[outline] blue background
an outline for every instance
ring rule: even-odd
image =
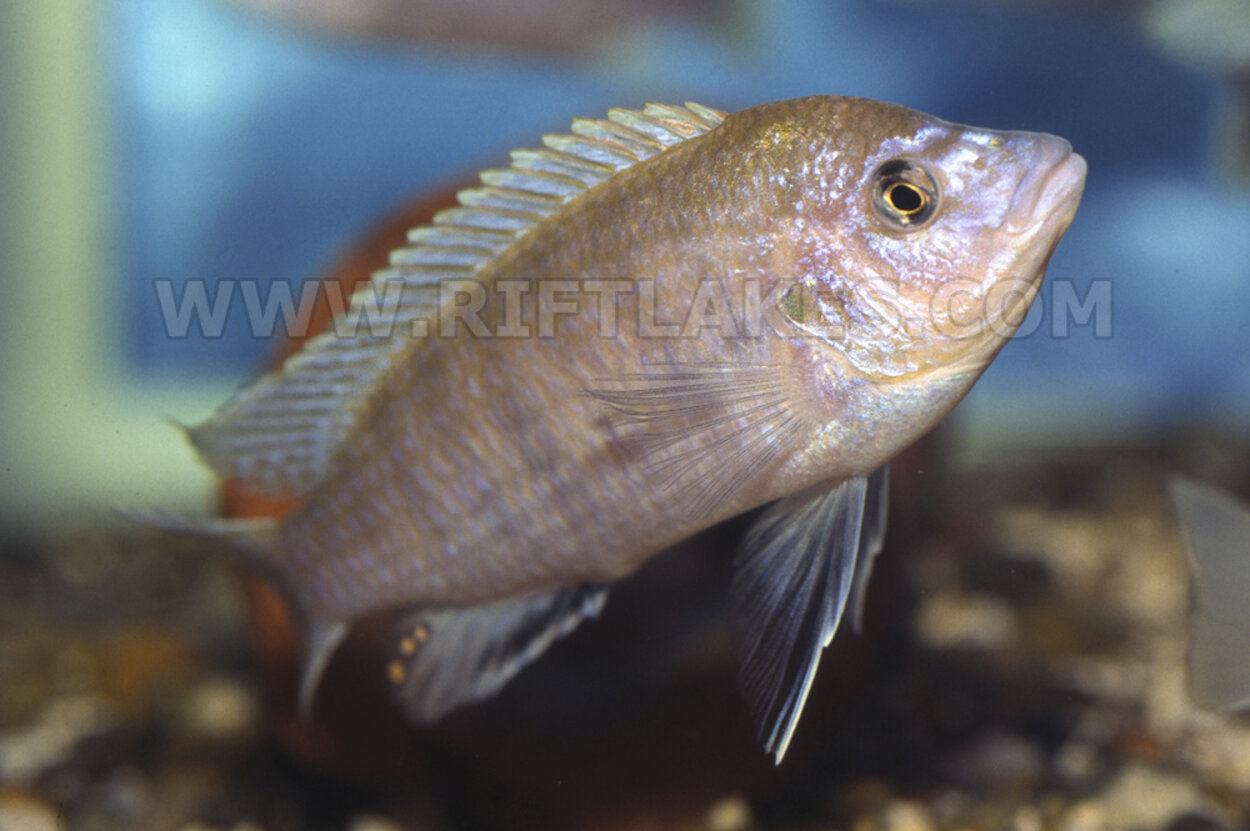
[[[1111,281],[1112,336],[1096,337],[1092,326],[1073,326],[1066,338],[1054,337],[1048,318],[1036,332],[1009,345],[977,391],[981,396],[1043,395],[1059,413],[1066,407],[1157,427],[1215,414],[1250,414],[1246,293],[1250,280],[1250,192],[1222,179],[1212,160],[1212,126],[1230,94],[1215,78],[1181,66],[1114,20],[952,3],[901,3],[873,0],[755,3],[748,26],[686,24],[621,33],[603,53],[571,58],[341,40],[290,28],[209,0],[114,0],[105,18],[116,162],[118,323],[125,330],[126,359],[139,375],[246,376],[263,362],[270,346],[249,334],[246,315],[234,313],[222,338],[169,338],[162,321],[153,281],[277,280],[297,283],[324,270],[351,240],[412,196],[502,161],[511,147],[534,145],[543,132],[564,131],[573,115],[599,116],[609,107],[692,100],[730,110],[773,99],[816,93],[854,94],[890,100],[960,122],[995,128],[1044,130],[1064,136],[1088,159],[1090,172],[1083,207],[1051,266],[1051,280],[1071,281],[1082,295],[1092,280]]]

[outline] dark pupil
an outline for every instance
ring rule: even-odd
[[[919,191],[911,185],[905,184],[894,184],[888,191],[887,198],[892,206],[901,213],[910,214],[922,208],[923,200]]]

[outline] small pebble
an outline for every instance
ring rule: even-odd
[[[1208,782],[1240,790],[1250,790],[1250,729],[1239,723],[1212,716],[1201,720],[1202,727],[1196,730],[1186,743],[1184,748],[1186,756]]]
[[[755,827],[750,804],[742,796],[728,796],[716,802],[708,809],[705,819],[705,825],[709,831],[748,831]]]
[[[1152,666],[1136,656],[1129,657],[1076,656],[1054,661],[1051,668],[1056,681],[1075,692],[1109,703],[1124,704],[1135,704],[1145,697],[1153,681]]]
[[[0,831],[60,831],[61,826],[56,812],[52,807],[33,799],[0,794]]]
[[[1129,764],[1108,787],[1102,797],[1109,820],[1108,828],[1128,831],[1139,829],[1163,829],[1172,819],[1184,813],[1202,810],[1207,806],[1194,783],[1181,775],[1157,770],[1138,764]]]
[[[89,737],[101,734],[114,724],[107,701],[98,696],[82,695],[52,701],[32,724],[0,734],[0,783],[20,785],[31,781],[44,771],[68,759],[79,742]]]
[[[963,791],[951,788],[947,788],[936,792],[930,796],[930,804],[936,825],[943,827],[959,827],[963,824],[961,820],[967,815],[971,801],[969,794]]]
[[[1164,831],[1223,831],[1224,827],[1221,823],[1206,813],[1198,812],[1190,812],[1175,818]]]
[[[1082,784],[1091,780],[1098,770],[1097,751],[1094,746],[1084,741],[1072,740],[1060,746],[1054,755],[1053,764],[1055,771],[1070,784]]]
[[[1028,787],[1041,780],[1046,775],[1047,759],[1043,750],[1029,739],[1014,733],[994,730],[979,738],[971,746],[950,754],[945,768],[958,783],[975,790],[986,790]]]
[[[226,741],[244,738],[254,732],[259,719],[258,707],[252,690],[236,680],[218,678],[201,683],[188,693],[183,706],[183,725],[194,735],[214,741]]]
[[[880,826],[881,831],[932,831],[935,827],[933,819],[929,811],[923,806],[915,802],[897,801],[886,807],[882,815]]]
[[[128,766],[121,766],[113,771],[101,795],[102,806],[107,812],[109,816],[126,821],[130,824],[137,826],[140,820],[150,809],[152,801],[152,787],[139,770]]]
[[[960,648],[989,651],[1008,647],[1017,639],[1018,627],[1016,614],[1010,604],[990,596],[943,593],[929,599],[920,608],[915,616],[914,630],[918,638],[934,649]]]
[[[1015,812],[1012,823],[1012,831],[1044,831],[1045,823],[1041,813],[1038,809],[1027,805],[1021,807]]]
[[[1123,545],[1111,547],[1119,555],[1112,560],[1112,568],[1103,587],[1105,602],[1138,626],[1165,631],[1184,622],[1189,602],[1189,582],[1184,549],[1166,537],[1163,531],[1156,527],[1142,528],[1143,524],[1157,524],[1160,520],[1126,517],[1122,523]]]
[[[1000,511],[996,514],[991,540],[1004,555],[1042,563],[1054,578],[1060,592],[1068,598],[1082,601],[1090,598],[1098,585],[1100,574],[1107,566],[1106,549],[1102,546],[1104,519],[1084,513],[1067,513],[1035,507],[1022,507]]]
[[[392,819],[376,815],[358,815],[351,820],[348,826],[348,831],[406,831],[399,823]]]
[[[1106,831],[1109,827],[1106,810],[1104,806],[1092,800],[1085,800],[1075,804],[1065,811],[1058,825],[1059,831]]]

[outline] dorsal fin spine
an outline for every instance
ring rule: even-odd
[[[597,142],[603,146],[640,161],[649,158],[662,150],[664,146],[647,135],[608,120],[577,119],[572,123],[572,130],[575,135]]]
[[[712,129],[724,119],[726,113],[697,103],[687,101],[684,105],[685,109],[699,118],[707,129]]]
[[[481,173],[483,184],[532,192],[539,194],[564,199],[579,194],[587,187],[579,180],[555,173],[538,170],[527,169],[521,165],[507,168],[488,170]]]
[[[512,151],[513,165],[536,172],[547,173],[576,181],[587,189],[603,182],[614,172],[615,168],[555,150],[545,149]]]
[[[390,255],[390,264],[395,267],[409,266],[414,267],[476,268],[488,261],[494,256],[493,252],[460,246],[417,245],[393,250]]]
[[[611,145],[601,141],[588,140],[575,136],[561,134],[557,135],[545,135],[542,140],[545,146],[568,157],[584,159],[614,171],[631,165],[639,161],[638,156],[627,151],[614,149]]]
[[[496,208],[534,217],[536,221],[545,216],[561,204],[560,200],[552,197],[519,190],[489,186],[461,190],[457,195],[459,200],[464,207]],[[432,232],[438,230],[437,226],[425,226],[411,233],[428,229]]]
[[[408,242],[412,245],[439,245],[444,246],[453,245],[458,247],[473,248],[494,253],[510,244],[514,238],[514,234],[476,228],[451,225],[423,226],[408,233]]]
[[[435,222],[441,225],[448,225],[502,233],[511,233],[527,230],[535,225],[535,217],[530,214],[498,209],[482,209],[475,207],[447,208],[435,215]]]

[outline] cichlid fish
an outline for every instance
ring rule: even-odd
[[[1250,593],[1250,507],[1212,485],[1175,475],[1169,483],[1170,495],[1188,542],[1191,572],[1192,614],[1189,653],[1190,690],[1196,702],[1203,706],[1226,712],[1245,711],[1250,705],[1250,662],[1245,660],[1247,636],[1250,631],[1250,606],[1245,602]]]
[[[814,97],[761,105],[731,115],[695,104],[611,110],[605,120],[575,120],[570,135],[545,135],[542,149],[514,151],[509,168],[488,171],[430,226],[418,228],[338,321],[279,370],[245,387],[189,437],[209,465],[264,492],[303,496],[300,507],[280,521],[164,520],[167,527],[224,537],[270,573],[301,619],[306,651],[300,701],[308,708],[323,669],[353,621],[368,613],[394,611],[397,622],[388,672],[402,708],[420,723],[492,694],[557,639],[600,611],[610,585],[665,548],[721,520],[771,502],[734,555],[732,593],[743,690],[761,726],[764,747],[780,762],[793,732],[820,657],[848,606],[856,612],[885,528],[886,462],[937,422],[958,402],[1011,335],[1038,290],[1046,264],[1077,208],[1087,167],[1064,140],[1045,134],[968,129],[893,105],[856,98]]]

